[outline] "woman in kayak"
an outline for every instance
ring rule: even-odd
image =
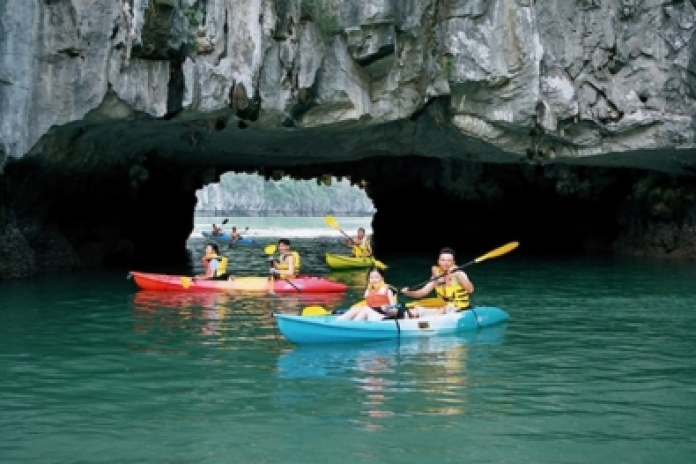
[[[397,301],[395,289],[385,282],[383,273],[379,268],[373,267],[367,272],[367,287],[364,294],[364,304],[352,307],[351,309],[337,318],[339,320],[369,320],[373,321],[396,315],[397,311],[396,307]]]
[[[438,264],[432,267],[430,281],[424,286],[417,290],[412,290],[408,287],[402,288],[401,293],[412,298],[422,298],[435,289],[438,299],[442,300],[443,305],[434,307],[425,307],[417,306],[413,309],[416,314],[421,315],[444,314],[449,312],[462,311],[470,306],[469,295],[474,292],[474,287],[466,274],[456,266],[454,249],[444,247],[440,252],[438,259]]]
[[[352,248],[353,256],[358,257],[368,257],[372,256],[372,250],[369,237],[366,236],[365,229],[361,227],[357,231],[357,236],[350,238],[345,238],[343,242],[344,246]]]
[[[226,257],[220,255],[218,245],[216,244],[207,244],[205,250],[205,254],[201,260],[204,266],[205,271],[203,275],[198,276],[198,278],[203,279],[225,280],[228,276],[226,271],[228,260]]]
[[[284,278],[291,278],[295,277],[299,274],[301,261],[298,253],[290,249],[290,239],[281,238],[278,243],[277,247],[280,254],[280,260],[272,260],[272,265],[270,272],[277,277]]]

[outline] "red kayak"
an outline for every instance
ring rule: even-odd
[[[253,292],[276,293],[338,293],[347,290],[347,285],[323,277],[301,276],[290,279],[271,279],[267,277],[237,277],[232,280],[213,280],[201,279],[189,276],[158,274],[131,271],[130,275],[134,278],[136,284],[143,290],[173,291],[212,292]]]

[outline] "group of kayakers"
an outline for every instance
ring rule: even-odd
[[[436,265],[431,267],[431,277],[422,287],[413,289],[406,287],[399,290],[387,283],[382,270],[373,266],[367,273],[367,282],[363,301],[340,316],[340,320],[380,320],[386,318],[415,318],[426,315],[443,314],[466,309],[470,306],[469,295],[474,292],[474,286],[464,271],[457,267],[455,250],[449,248],[442,248],[439,253]],[[277,243],[278,258],[269,258],[269,272],[271,276],[279,278],[291,278],[300,274],[301,260],[299,253],[291,248],[291,240],[282,237]],[[227,258],[220,254],[217,243],[208,243],[202,261],[205,268],[204,274],[197,277],[207,279],[235,279],[227,274]],[[354,257],[370,257],[373,253],[369,237],[361,226],[354,237],[347,236],[343,241],[344,246],[351,248]],[[437,296],[435,302],[427,306],[415,305],[409,308],[398,304],[398,293],[416,299],[424,297],[434,291]],[[234,226],[233,233],[237,233]]]
[[[421,316],[443,314],[464,310],[470,306],[469,295],[474,292],[474,287],[467,275],[464,271],[457,267],[455,259],[455,251],[450,248],[442,248],[439,253],[437,265],[431,267],[431,278],[421,288],[413,289],[406,287],[399,290],[385,281],[383,271],[376,267],[371,268],[367,275],[367,285],[362,302],[338,317],[339,320],[382,320],[386,318],[417,318]],[[416,304],[412,307],[408,308],[398,303],[397,297],[399,293],[412,298],[423,298],[433,291],[435,291],[437,298],[432,306],[423,306]]]
[[[235,243],[243,238],[238,231],[236,226],[232,226],[230,233],[230,239],[231,243]],[[212,236],[223,236],[223,231],[222,227],[218,226],[217,224],[213,223],[211,233]]]
[[[291,249],[291,243],[289,239],[281,238],[277,243],[277,249],[279,253],[279,258],[269,258],[270,267],[270,274],[275,277],[282,278],[290,278],[298,275],[300,271],[301,261],[299,253]],[[195,277],[199,279],[232,280],[235,278],[227,273],[228,258],[220,253],[219,247],[215,242],[206,244],[204,255],[201,260],[204,267],[204,273]]]

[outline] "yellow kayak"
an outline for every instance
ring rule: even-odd
[[[383,263],[371,257],[358,257],[328,253],[326,253],[326,264],[332,269],[340,270],[353,269],[366,269],[374,266],[381,269],[386,269],[387,266]]]

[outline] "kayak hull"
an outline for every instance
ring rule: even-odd
[[[383,269],[387,267],[384,264],[372,257],[357,257],[330,253],[326,253],[325,258],[327,265],[332,269],[336,270],[359,269],[367,269],[375,266]]]
[[[262,246],[262,243],[245,237],[241,238],[234,242],[232,241],[231,236],[227,233],[222,233],[218,235],[213,235],[209,232],[203,231],[200,233],[207,239],[215,241],[219,243],[235,245],[256,246]]]
[[[339,293],[347,290],[347,285],[321,277],[301,276],[291,279],[274,279],[271,289],[271,279],[264,277],[237,277],[233,280],[217,280],[197,279],[189,276],[146,273],[132,271],[130,274],[133,278],[137,286],[144,290],[167,291],[212,292],[245,292],[274,293]]]
[[[502,309],[495,307],[477,307],[465,311],[440,315],[433,315],[425,316],[415,319],[372,321],[337,320],[337,316],[333,315],[323,316],[303,316],[274,313],[280,332],[291,342],[300,344],[305,343],[331,343],[384,340],[400,338],[417,338],[451,334],[479,329],[496,325],[506,322],[510,316]]]

